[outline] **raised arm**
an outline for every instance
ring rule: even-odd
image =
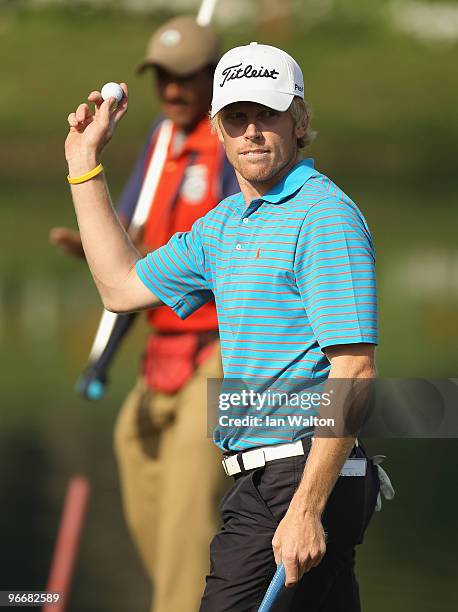
[[[89,180],[70,186],[85,256],[105,308],[113,312],[124,313],[154,307],[161,303],[158,297],[140,281],[135,269],[135,265],[140,255],[127,234],[113,208],[103,172]],[[91,111],[88,104],[82,104],[67,118],[70,128],[65,144],[65,153],[71,178],[79,177],[93,170],[100,162],[101,153],[111,138],[118,123],[127,111],[128,103],[127,84],[121,83],[125,95],[115,110],[112,107],[114,98],[104,101],[98,91],[94,91],[88,96],[88,100],[95,105],[95,111]]]

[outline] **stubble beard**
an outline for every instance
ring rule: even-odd
[[[238,172],[243,178],[246,181],[254,186],[261,186],[266,183],[273,181],[277,175],[281,175],[285,168],[294,166],[293,161],[295,161],[297,157],[297,150],[293,150],[286,161],[278,165],[268,166],[267,168],[262,166],[256,169],[256,166],[245,168],[238,168]]]

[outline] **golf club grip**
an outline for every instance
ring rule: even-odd
[[[107,381],[107,373],[115,355],[118,350],[122,340],[132,325],[138,313],[131,313],[118,316],[105,346],[102,352],[97,360],[89,363],[77,382],[77,391],[87,399],[93,400],[100,399],[103,395]]]
[[[258,607],[258,612],[270,612],[272,606],[276,600],[285,583],[285,569],[282,562],[280,563],[271,581],[263,599],[259,608]]]

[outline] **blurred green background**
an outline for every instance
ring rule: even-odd
[[[66,484],[71,475],[80,471],[91,478],[92,494],[69,609],[73,611],[134,612],[149,609],[150,588],[123,524],[111,437],[116,412],[134,377],[146,327],[141,321],[128,339],[113,369],[108,396],[98,403],[89,404],[74,395],[74,384],[86,359],[100,313],[100,303],[85,265],[57,253],[47,242],[50,226],[75,226],[63,153],[67,116],[91,90],[110,80],[130,83],[131,107],[104,159],[112,194],[116,200],[158,107],[149,77],[137,78],[134,71],[152,30],[186,3],[167,2],[172,10],[128,11],[128,4],[106,2],[104,7],[72,2],[55,4],[0,1],[0,132],[1,236],[0,313],[2,426],[0,432],[0,589],[44,589]],[[314,127],[320,132],[311,152],[319,169],[330,176],[360,205],[372,229],[377,250],[381,340],[377,358],[380,377],[453,377],[457,375],[458,219],[456,168],[458,133],[457,106],[458,4],[373,2],[368,0],[282,2],[280,7],[266,0],[241,3],[221,0],[217,23],[226,48],[254,40],[284,46],[303,66],[307,96],[314,108]],[[387,467],[397,489],[397,498],[376,515],[359,553],[358,568],[364,609],[373,612],[425,612],[456,607],[457,560],[455,535],[458,516],[455,467],[458,457],[457,440],[367,440],[368,450],[388,454]]]

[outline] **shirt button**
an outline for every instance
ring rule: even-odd
[[[241,250],[242,248],[242,246],[239,242],[236,246],[236,250]]]
[[[246,224],[250,221],[249,220],[246,216],[244,219],[243,217],[243,223]]]

